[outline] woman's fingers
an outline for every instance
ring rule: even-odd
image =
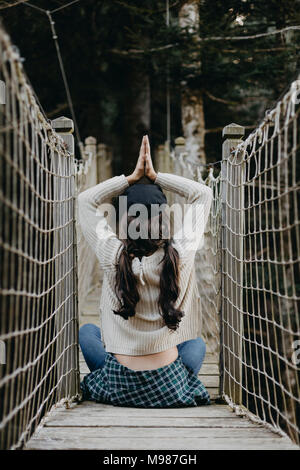
[[[150,146],[148,137],[146,134],[144,141],[145,149],[145,153],[147,156],[150,155]]]
[[[150,149],[149,142],[147,134],[145,137],[144,135],[144,154],[146,166],[148,163],[148,159],[151,158],[150,155]]]
[[[146,160],[148,152],[147,147],[147,136],[144,136],[143,139],[144,139],[143,142],[143,155],[145,160]]]
[[[148,137],[144,136],[144,154],[146,158],[147,152],[147,138]]]
[[[152,161],[151,156],[150,145],[148,135],[144,135],[142,139],[142,143],[141,144],[139,157],[137,165],[139,167],[143,165],[144,166],[145,164],[149,166],[152,166]]]
[[[143,136],[142,141],[139,154],[140,157],[144,154],[145,150],[144,151],[145,147],[145,140]]]
[[[150,146],[148,138],[147,137],[146,144],[146,157],[147,165],[152,166],[152,162]]]
[[[127,177],[129,184],[133,184],[138,181],[143,177],[145,173],[146,159],[146,136],[143,136],[140,148],[139,156],[136,165],[135,169],[132,174]]]
[[[151,181],[155,181],[157,174],[154,169],[152,160],[151,155],[150,145],[148,136],[146,134],[145,139],[145,163],[146,161],[145,170],[145,174]]]
[[[139,177],[143,176],[144,174],[144,168],[146,159],[145,152],[145,136],[143,136],[143,137],[140,149],[139,157],[136,164],[136,168],[135,170]]]

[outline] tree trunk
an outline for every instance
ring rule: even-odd
[[[143,135],[150,132],[151,103],[150,96],[150,80],[148,74],[142,71],[139,64],[130,63],[127,70],[126,76],[124,80],[124,94],[122,120],[122,127],[123,131],[121,136],[122,146],[121,152],[122,156],[122,171],[126,174],[133,171],[136,164]]]
[[[205,163],[206,159],[205,152],[205,122],[203,102],[203,95],[202,91],[190,90],[183,88],[182,93],[182,123],[184,134],[186,141],[186,149],[189,155],[188,159],[197,162]]]
[[[188,153],[188,159],[197,162],[201,162],[205,163],[206,159],[205,152],[205,121],[203,101],[203,94],[202,90],[192,90],[188,88],[186,82],[181,82],[182,90],[181,106],[182,110],[182,123],[183,133],[186,140],[186,149]],[[199,27],[199,0],[187,0],[180,9],[179,14],[179,24],[182,28],[187,27],[189,32],[198,31]],[[197,65],[200,70],[201,63],[199,61]],[[197,43],[197,38],[194,39]]]

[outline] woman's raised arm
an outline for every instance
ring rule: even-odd
[[[102,268],[112,267],[115,259],[117,258],[118,252],[122,245],[115,232],[108,223],[105,214],[105,206],[101,207],[105,199],[116,196],[122,193],[129,185],[127,178],[123,175],[113,177],[90,188],[79,194],[78,199],[78,210],[79,222],[83,235],[90,246],[95,253],[99,261]]]
[[[90,246],[97,256],[102,268],[111,268],[118,256],[120,250],[123,245],[112,228],[108,223],[105,215],[106,211],[105,206],[101,207],[106,199],[122,194],[128,186],[135,183],[144,176],[146,135],[144,136],[141,145],[139,155],[135,169],[129,176],[122,175],[113,177],[86,190],[79,194],[78,199],[78,206],[79,222],[84,236]]]
[[[213,197],[213,193],[212,189],[202,183],[180,176],[168,173],[164,173],[158,172],[154,183],[159,184],[162,189],[172,191],[186,198],[184,214],[178,202],[174,209],[175,223],[175,232],[173,237],[176,246],[182,258],[193,258],[197,250],[202,244],[205,227],[209,216]]]

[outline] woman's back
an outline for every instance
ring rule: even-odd
[[[80,344],[91,371],[80,384],[84,398],[123,406],[152,407],[179,406],[196,406],[209,403],[209,395],[197,375],[205,354],[205,344],[200,336],[201,326],[201,313],[194,266],[195,251],[201,242],[212,199],[212,191],[204,185],[184,178],[165,173],[156,173],[153,168],[148,140],[146,135],[143,139],[139,158],[134,172],[127,177],[123,175],[112,178],[86,191],[79,196],[79,216],[84,235],[95,252],[104,272],[100,309],[100,329],[95,325],[84,325],[80,330]],[[168,189],[186,197],[190,208],[171,239],[169,230],[163,237],[162,215],[152,215],[152,209],[156,202],[167,201],[162,188]],[[121,240],[107,222],[100,204],[107,198],[122,194],[129,194],[129,205],[123,215],[126,231],[125,240]],[[142,202],[141,212],[148,205],[151,209],[151,216],[143,219],[130,215],[131,209],[136,202]],[[145,185],[135,184],[144,174],[155,184]],[[132,233],[137,229],[144,231],[144,235]],[[152,227],[159,230],[152,236]]]
[[[196,250],[202,239],[212,200],[212,193],[211,189],[200,183],[179,176],[166,173],[158,173],[156,181],[163,189],[171,190],[187,198],[190,212],[194,212],[199,217],[191,222],[188,216],[186,225],[183,224],[183,232],[172,242],[179,254],[179,275],[178,280],[179,294],[174,306],[183,310],[184,315],[177,330],[173,331],[166,326],[158,307],[158,301],[160,293],[160,278],[161,262],[164,256],[164,249],[162,245],[155,253],[140,260],[136,257],[132,259],[132,268],[135,275],[140,299],[137,303],[134,315],[126,319],[112,313],[121,306],[115,292],[116,280],[116,268],[124,244],[110,228],[99,206],[106,198],[122,194],[129,185],[124,175],[116,176],[84,192],[79,195],[79,214],[81,226],[84,234],[97,256],[104,273],[102,293],[100,301],[100,325],[103,335],[103,340],[107,351],[117,354],[138,356],[158,353],[172,348],[181,342],[199,336],[202,327],[201,310],[195,274],[194,261]],[[187,235],[192,230],[196,238],[194,241]],[[200,207],[202,211],[192,211]]]

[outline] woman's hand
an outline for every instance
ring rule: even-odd
[[[154,169],[151,157],[150,145],[149,140],[147,135],[145,135],[142,140],[142,144],[141,144],[139,156],[136,167],[134,171],[131,175],[127,176],[128,183],[133,184],[140,180],[144,175],[148,178],[153,182],[156,180],[157,174]]]
[[[143,137],[140,149],[139,157],[134,171],[131,175],[127,176],[127,179],[129,184],[133,184],[140,180],[143,177],[145,173],[145,158],[146,152],[145,154],[146,144],[146,136],[143,136]]]
[[[157,174],[154,169],[151,156],[150,145],[149,140],[147,135],[144,137],[146,138],[145,145],[145,176],[149,178],[152,182],[154,182],[157,176]]]

